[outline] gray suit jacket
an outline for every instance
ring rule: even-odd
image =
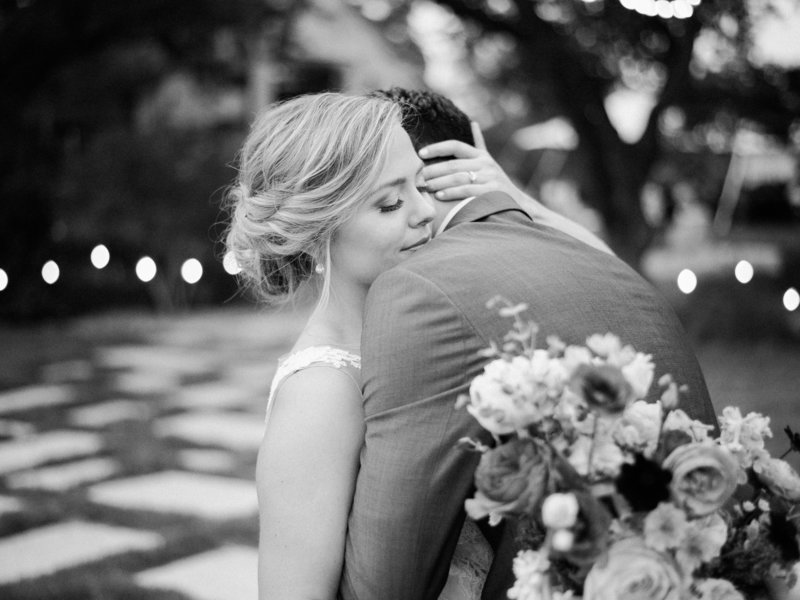
[[[556,230],[532,222],[506,194],[492,193],[475,198],[458,213],[446,231],[402,264],[380,276],[369,290],[362,341],[366,435],[349,527],[341,594],[346,600],[435,600],[447,577],[450,560],[464,519],[463,503],[473,492],[473,476],[479,455],[455,447],[461,436],[490,440],[474,418],[453,405],[488,361],[477,353],[510,330],[511,321],[486,308],[485,303],[496,294],[530,305],[526,314],[540,326],[540,342],[553,333],[567,343],[581,344],[593,333],[613,332],[640,351],[653,354],[657,378],[667,371],[691,388],[691,399],[681,407],[695,417],[714,424],[715,416],[697,360],[673,311],[648,282],[619,259],[593,249]],[[512,526],[507,524],[492,532],[496,555],[482,598],[502,600],[513,583],[511,560],[515,554]]]

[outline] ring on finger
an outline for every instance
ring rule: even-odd
[[[469,178],[470,183],[473,184],[476,182],[477,176],[475,172],[470,170],[471,171],[467,171],[467,174]]]

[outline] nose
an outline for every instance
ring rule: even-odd
[[[414,227],[422,227],[427,225],[433,221],[436,215],[433,201],[428,193],[415,190],[414,199],[414,209],[411,213],[410,218],[410,224]]]

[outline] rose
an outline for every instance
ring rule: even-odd
[[[596,562],[589,572],[584,583],[583,600],[679,600],[681,596],[681,579],[673,560],[668,556],[647,547],[641,538],[635,537],[618,541],[611,546],[606,559]]]
[[[770,457],[763,457],[757,459],[753,464],[753,469],[759,481],[765,485],[772,492],[781,497],[794,502],[800,501],[800,475],[793,469],[789,463],[781,459]]]
[[[548,461],[532,438],[516,438],[484,453],[475,472],[476,496],[465,501],[465,509],[472,519],[479,519],[489,515],[491,524],[496,524],[506,515],[530,514],[545,492],[549,473]]]
[[[580,364],[575,370],[570,381],[570,386],[575,393],[584,399],[587,405],[591,408],[607,414],[614,414],[619,413],[625,409],[627,405],[635,399],[633,388],[627,380],[620,368],[607,364],[592,365]]]
[[[736,488],[739,469],[737,461],[726,451],[715,445],[704,443],[691,443],[677,447],[665,460],[662,467],[673,472],[673,476],[670,488],[672,496],[676,503],[694,516],[701,516],[709,514],[720,508],[730,497]]]

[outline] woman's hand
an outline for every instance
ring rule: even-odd
[[[434,195],[436,199],[444,201],[457,201],[491,191],[504,191],[519,201],[517,196],[521,193],[502,169],[486,150],[484,139],[478,125],[472,122],[472,131],[476,146],[455,140],[450,140],[429,145],[419,151],[420,158],[427,160],[454,157],[452,159],[425,166],[422,172],[428,191]]]

